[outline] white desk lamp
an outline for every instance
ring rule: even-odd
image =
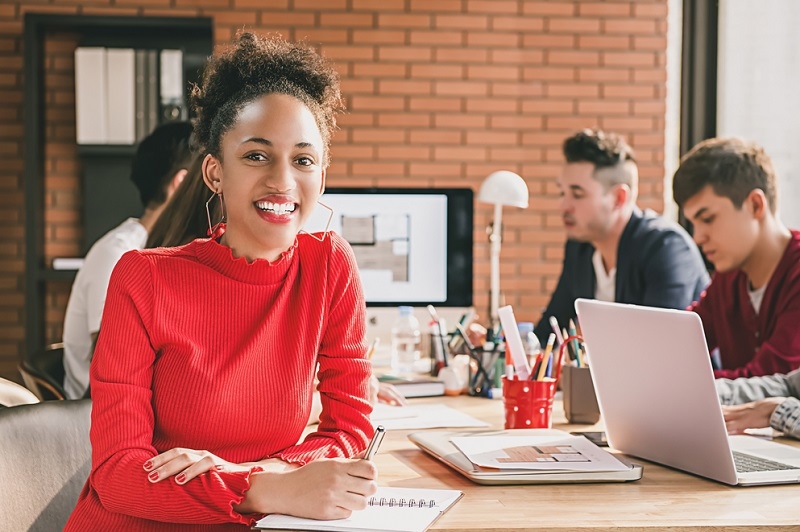
[[[486,177],[480,187],[478,195],[478,202],[494,204],[494,215],[489,234],[490,246],[490,310],[491,326],[495,327],[499,322],[498,314],[500,289],[499,284],[499,261],[502,237],[502,209],[503,205],[524,208],[528,208],[528,189],[526,183],[518,174],[508,171],[497,171]]]

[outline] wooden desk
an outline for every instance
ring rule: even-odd
[[[456,532],[482,530],[509,531],[597,531],[644,530],[648,532],[678,530],[800,532],[800,485],[771,486],[742,488],[732,487],[640,460],[633,460],[644,465],[644,477],[636,482],[620,484],[574,484],[531,486],[481,486],[473,483],[417,448],[406,437],[408,431],[389,431],[374,460],[380,472],[379,484],[392,486],[461,489],[466,495],[433,526],[432,530]],[[418,399],[413,402],[443,402],[488,422],[495,428],[503,428],[502,401],[462,396],[455,398]],[[554,427],[563,430],[587,430],[586,426],[567,425],[561,404],[557,401],[553,415]],[[798,444],[795,440],[781,439],[788,443]]]

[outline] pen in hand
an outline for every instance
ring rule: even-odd
[[[385,434],[385,428],[381,425],[376,427],[374,435],[367,448],[364,456],[364,460],[371,460],[376,453],[382,441]]]

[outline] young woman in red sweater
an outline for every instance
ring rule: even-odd
[[[93,401],[92,434],[93,468],[66,530],[244,530],[264,513],[281,513],[327,519],[344,517],[364,506],[376,489],[376,470],[370,462],[355,459],[372,435],[368,389],[371,366],[365,358],[365,304],[351,248],[335,233],[307,235],[300,231],[323,191],[336,112],[343,109],[336,71],[310,48],[242,32],[233,47],[211,59],[191,98],[198,117],[194,134],[202,151],[204,180],[223,205],[227,224],[216,226],[211,238],[196,240],[184,246],[131,252],[122,257],[112,275],[100,334],[90,373]],[[316,373],[323,407],[318,430],[298,443],[309,416]]]

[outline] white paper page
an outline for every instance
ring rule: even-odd
[[[383,425],[386,430],[402,430],[436,428],[485,427],[490,425],[460,411],[444,405],[435,404],[411,405],[400,407],[394,407],[378,404],[373,411],[371,418],[372,426]]]
[[[421,532],[427,529],[439,516],[461,497],[462,493],[457,490],[444,490],[380,487],[371,501],[372,505],[361,511],[353,512],[349,518],[338,520],[314,520],[276,514],[267,516],[256,523],[255,528],[330,531],[356,531],[361,530],[395,532]],[[390,501],[396,505],[402,502],[402,506],[388,506]],[[429,507],[431,502],[435,503],[433,507]],[[384,506],[378,506],[382,501]],[[424,505],[419,507],[420,502]]]
[[[624,471],[630,469],[611,454],[598,447],[582,436],[489,436],[455,437],[451,441],[475,465],[482,467],[506,470],[559,470],[582,471]]]

